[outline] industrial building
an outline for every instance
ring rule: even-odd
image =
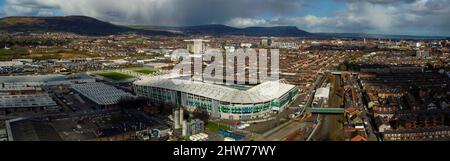
[[[0,77],[0,88],[21,87],[29,87],[47,85],[69,85],[74,83],[78,83],[95,82],[95,78],[85,75],[65,75],[54,74],[50,75],[40,75],[18,76],[4,76]]]
[[[98,105],[103,106],[107,106],[117,104],[121,98],[126,97],[132,97],[132,95],[114,87],[103,83],[95,82],[93,83],[75,84],[71,86],[74,90]]]
[[[190,121],[184,120],[182,126],[182,132],[183,136],[190,136],[198,134],[203,133],[205,129],[205,123],[202,121],[198,119],[195,119]]]
[[[59,108],[55,101],[47,94],[36,94],[32,95],[0,95],[0,114],[4,114],[8,113],[13,112],[32,111],[30,110],[39,111],[45,110],[50,111],[54,111],[59,109]]]
[[[183,79],[179,76],[163,75],[164,76],[142,77],[139,80],[134,82],[134,90],[137,95],[147,97],[154,102],[161,102],[171,103],[191,109],[200,108],[206,109],[212,118],[217,118],[233,120],[248,120],[262,118],[266,117],[271,111],[281,112],[298,96],[298,88],[293,85],[287,84],[282,81],[270,81],[251,87],[247,89],[243,88],[238,88],[232,85],[218,84],[194,81]]]
[[[17,119],[8,120],[5,122],[8,141],[62,141],[61,137],[60,136],[57,132],[51,125],[49,122],[36,119],[19,118],[15,118]]]

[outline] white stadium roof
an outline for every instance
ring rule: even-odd
[[[161,88],[184,92],[225,102],[235,103],[250,104],[255,103],[268,102],[277,99],[291,90],[291,89],[296,88],[294,85],[286,84],[279,81],[275,81],[265,82],[247,90],[240,90],[222,85],[219,85],[208,83],[194,81],[181,79],[175,76],[165,75],[166,76],[148,77],[143,77],[139,80],[135,82],[135,85],[144,86],[156,87]]]

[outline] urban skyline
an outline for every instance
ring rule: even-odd
[[[64,1],[56,0],[0,0],[0,141],[130,141],[168,143],[173,147],[160,147],[172,157],[181,158],[192,155],[202,158],[219,154],[222,141],[239,141],[240,145],[225,146],[223,152],[239,152],[241,148],[251,148],[262,157],[284,155],[285,148],[278,142],[343,141],[368,141],[381,143],[387,141],[450,141],[450,41],[448,23],[449,7],[444,0],[340,0],[308,2],[301,0],[244,0],[240,1],[200,0],[133,0],[129,1],[83,0]],[[187,147],[185,141],[194,142],[213,141],[213,144],[199,144],[195,147]],[[255,141],[275,141],[273,145],[250,146]],[[387,33],[422,35],[430,34],[434,36],[383,35]],[[361,153],[360,148],[353,149],[341,148],[347,152]],[[184,27],[168,27],[167,25],[188,25]],[[319,32],[351,32],[347,33],[323,33]],[[377,33],[384,34],[362,34],[358,32]]]

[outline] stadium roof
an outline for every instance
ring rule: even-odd
[[[288,92],[295,87],[294,85],[286,84],[279,81],[268,81],[251,88],[247,90],[240,90],[235,88],[209,83],[180,79],[177,77],[166,75],[165,76],[149,77],[143,77],[139,80],[134,83],[137,85],[144,86],[148,86],[161,88],[184,92],[225,102],[235,103],[250,104],[255,103],[268,102],[277,99]]]
[[[119,100],[123,97],[132,97],[132,95],[116,88],[112,86],[102,83],[96,82],[94,83],[76,84],[71,86],[73,89],[89,99],[100,105],[110,105],[117,104]]]

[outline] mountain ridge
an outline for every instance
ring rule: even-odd
[[[219,24],[212,24],[192,26],[173,27],[161,26],[123,26],[99,20],[91,17],[73,15],[75,16],[36,17],[38,16],[17,16],[0,18],[0,31],[25,32],[68,32],[82,35],[97,36],[113,35],[134,33],[139,34],[155,36],[194,35],[225,36],[229,35],[240,36],[251,36],[260,37],[264,36],[283,37],[297,37],[320,38],[371,38],[394,39],[450,39],[448,36],[422,36],[400,35],[375,34],[357,33],[311,33],[300,29],[294,26],[253,27],[238,28]]]
[[[312,36],[312,34],[303,30],[301,30],[294,26],[285,26],[263,27],[254,27],[238,28],[225,25],[217,24],[211,24],[207,25],[188,26],[176,27],[172,27],[150,26],[134,26],[141,29],[163,30],[181,33],[189,35],[202,35],[221,36],[232,35],[236,36],[240,35],[251,36],[267,36],[290,37],[307,37]]]
[[[14,16],[12,17],[8,17],[0,18],[0,30],[22,32],[68,32],[83,35],[97,36],[108,35],[113,35],[125,33],[136,33],[148,35],[173,35],[173,33],[161,31],[143,30],[133,29],[128,27],[116,25],[111,23],[99,20],[91,17],[83,16],[67,16],[47,17],[25,16]]]

